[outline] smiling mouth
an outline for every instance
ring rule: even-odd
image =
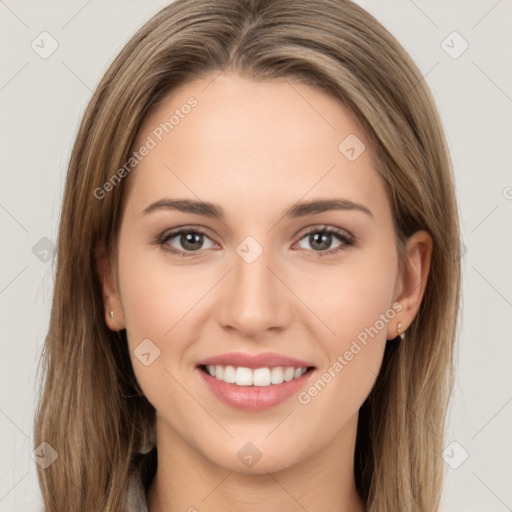
[[[199,369],[214,379],[230,384],[235,384],[239,386],[254,387],[263,387],[277,385],[292,381],[298,379],[307,373],[312,371],[315,367],[311,366],[305,367],[281,366],[271,367],[262,367],[254,369],[241,366],[237,367],[229,365],[198,365]]]

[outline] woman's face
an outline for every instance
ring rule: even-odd
[[[372,168],[367,139],[352,115],[338,102],[321,92],[293,80],[255,83],[233,74],[211,74],[171,92],[144,121],[135,146],[141,160],[132,174],[120,230],[117,283],[119,308],[114,308],[116,326],[126,327],[134,372],[143,391],[158,413],[159,435],[182,444],[209,461],[234,471],[259,473],[281,469],[342,446],[353,436],[359,409],[372,388],[381,365],[386,339],[395,338],[401,305],[395,302],[401,291],[391,209],[382,180]],[[339,207],[306,206],[315,201],[336,201]],[[203,363],[209,363],[219,378],[207,375]],[[212,204],[187,211],[188,205],[201,202]],[[235,357],[263,355],[261,359],[252,360]],[[182,201],[172,208],[171,201]]]

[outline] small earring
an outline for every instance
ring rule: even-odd
[[[399,336],[401,340],[405,338],[405,330],[404,332],[400,332],[402,328],[402,323],[403,322],[399,321],[397,327],[397,336]]]
[[[112,320],[114,317],[114,311],[112,310],[110,310],[110,316]]]

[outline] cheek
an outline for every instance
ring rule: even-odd
[[[171,268],[155,261],[159,249],[130,242],[130,238],[121,239],[119,254],[119,269],[120,291],[130,354],[137,379],[144,391],[149,390],[156,385],[158,380],[165,382],[169,376],[163,372],[169,366],[165,356],[170,356],[173,361],[182,351],[178,343],[186,338],[175,335],[183,325],[179,322],[186,314],[186,306],[191,302],[186,295],[191,293],[191,288],[186,286],[178,271],[172,271]],[[172,347],[172,354],[169,354],[169,347]],[[167,342],[172,339],[172,344]]]
[[[389,251],[385,255],[383,251],[377,256],[370,252],[366,255],[354,255],[353,261],[318,272],[313,282],[311,282],[300,292],[314,311],[318,311],[318,315],[329,329],[330,334],[323,338],[329,340],[330,352],[335,349],[343,349],[349,341],[358,337],[364,338],[364,334],[371,330],[372,338],[386,340],[386,327],[395,315],[392,303],[396,280],[396,257],[393,251]]]
[[[162,341],[171,336],[175,327],[191,308],[198,299],[198,294],[204,286],[192,266],[174,266],[165,263],[165,256],[161,253],[159,248],[150,248],[135,244],[126,243],[124,247],[120,245],[119,272],[123,309],[128,333],[134,344],[139,339],[149,338]]]
[[[119,274],[122,303],[132,364],[139,384],[150,401],[155,405],[161,401],[169,403],[181,396],[182,391],[172,376],[182,380],[178,375],[187,370],[192,362],[189,349],[200,337],[199,330],[205,319],[204,316],[211,314],[214,294],[219,290],[212,290],[213,285],[218,281],[218,270],[208,266],[182,262],[173,260],[158,247],[149,247],[127,233],[120,243],[119,258]],[[149,352],[149,356],[139,357]]]
[[[377,265],[370,270],[367,266],[361,270],[354,266],[344,272],[338,269],[335,275],[325,282],[331,292],[317,295],[317,308],[323,314],[322,319],[334,333],[329,333],[324,328],[322,337],[317,335],[318,344],[325,352],[327,356],[325,365],[319,370],[315,379],[297,395],[300,413],[307,416],[311,429],[322,429],[326,439],[334,438],[358,411],[370,393],[380,369],[386,345],[387,324],[395,318],[395,311],[390,305],[394,284],[394,274],[386,264],[387,272]]]
[[[193,337],[190,332],[191,325],[194,321],[194,305],[207,290],[206,285],[199,286],[194,280],[192,271],[184,271],[185,267],[177,268],[162,263],[162,257],[157,255],[157,250],[140,249],[127,244],[119,258],[119,276],[121,284],[121,294],[131,360],[137,381],[147,398],[157,410],[166,410],[170,404],[179,405],[184,399],[178,382],[182,380],[177,371],[181,363],[189,339]]]
[[[396,257],[393,249],[376,255],[369,254],[352,265],[340,265],[323,276],[320,272],[315,282],[315,292],[310,294],[309,298],[328,330],[321,326],[315,330],[328,359],[319,376],[330,390],[322,393],[322,398],[318,398],[318,407],[323,403],[326,407],[334,400],[339,400],[349,408],[359,408],[371,389],[380,368],[386,343],[388,326],[396,321],[396,312],[392,305],[396,276]],[[321,395],[317,391],[323,388],[321,382],[316,389],[311,389],[311,396]],[[335,390],[340,393],[339,397],[334,396]],[[309,401],[306,395],[305,402]]]

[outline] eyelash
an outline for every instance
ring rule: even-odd
[[[342,242],[338,247],[324,251],[307,251],[315,253],[317,257],[323,257],[332,255],[344,250],[354,245],[355,239],[339,229],[324,225],[325,226],[316,227],[303,234],[299,240],[300,241],[312,234],[318,233],[334,235]],[[206,232],[200,228],[181,228],[168,233],[164,233],[157,238],[154,243],[162,247],[162,249],[174,255],[185,257],[192,257],[201,251],[183,251],[175,249],[167,244],[169,240],[183,234],[189,233],[200,234],[210,238]]]

